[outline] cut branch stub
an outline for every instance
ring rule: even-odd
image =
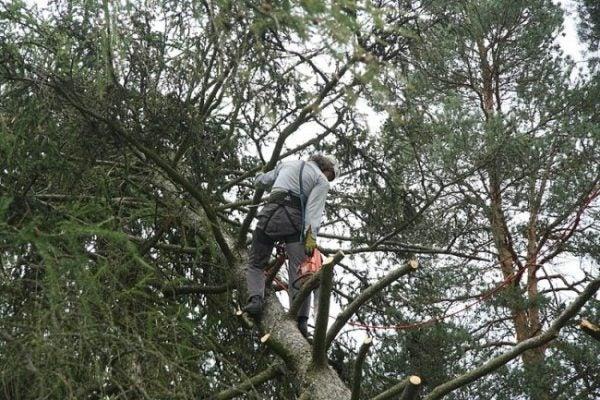
[[[242,324],[248,329],[253,329],[254,325],[255,325],[253,321],[249,318],[247,314],[245,313],[240,309],[238,309],[235,313],[236,316],[240,319]]]
[[[422,381],[420,377],[414,375],[409,377],[407,383],[401,396],[399,400],[412,400],[416,398]]]
[[[289,363],[293,360],[293,356],[282,344],[275,340],[271,334],[267,333],[261,337],[260,340],[261,343],[267,346],[276,354],[284,360],[284,362]]]
[[[596,325],[585,319],[583,319],[580,323],[580,327],[583,331],[584,332],[589,335],[593,338],[599,341],[600,341],[600,326]]]
[[[312,356],[312,361],[315,366],[319,368],[327,366],[327,348],[326,337],[329,315],[330,303],[330,299],[333,283],[333,271],[334,263],[331,262],[324,265],[321,270],[321,285],[318,304],[317,318],[316,318]],[[340,260],[343,256],[343,253],[340,254]]]

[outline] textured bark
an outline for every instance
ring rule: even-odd
[[[394,398],[402,393],[408,383],[408,378],[407,378],[374,397],[370,400],[385,400],[389,399]]]
[[[538,297],[536,273],[537,267],[535,254],[531,254],[525,267],[518,269],[514,267],[518,259],[514,251],[502,209],[502,200],[499,180],[496,171],[490,171],[490,218],[491,230],[498,253],[498,259],[504,279],[514,279],[514,285],[518,287],[521,274],[527,272],[527,293],[529,297],[527,302],[520,292],[514,291],[514,302],[510,309],[516,334],[517,342],[524,342],[539,333],[541,329],[541,322],[538,309],[534,300]],[[543,377],[544,359],[544,347],[534,347],[522,353],[522,358],[525,369],[534,376]],[[550,398],[547,382],[538,379],[537,384],[535,399],[546,400]],[[524,308],[523,304],[530,304]],[[514,274],[518,275],[515,280]]]
[[[417,396],[422,382],[420,377],[416,376],[410,376],[407,382],[407,384],[399,400],[414,400]]]
[[[316,370],[312,363],[311,347],[296,327],[296,322],[289,318],[283,307],[275,296],[268,296],[266,300],[261,326],[264,331],[269,333],[269,342],[273,343],[272,348],[279,347],[284,349],[289,356],[289,360],[284,360],[291,376],[304,388],[309,398],[316,400],[337,399],[350,399],[351,395],[350,391],[336,373],[328,365]],[[238,275],[244,275],[243,267],[239,266],[235,269]]]
[[[323,368],[327,366],[327,347],[326,336],[329,318],[330,302],[331,293],[333,285],[333,264],[323,265],[321,277],[321,286],[318,303],[317,318],[316,318],[312,353],[314,366],[318,368]]]
[[[311,399],[317,400],[336,399],[350,399],[351,393],[344,383],[332,368],[327,365],[317,370],[312,363],[312,348],[297,328],[295,319],[291,319],[275,295],[265,297],[265,305],[260,325],[260,329],[270,337],[263,343],[281,357],[285,363],[290,376],[309,394]],[[245,269],[245,261],[247,257],[245,251],[240,250],[237,255],[239,261],[235,264],[234,269],[237,290],[246,292]]]

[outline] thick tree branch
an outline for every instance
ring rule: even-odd
[[[268,381],[277,377],[282,374],[282,366],[278,364],[274,364],[261,372],[247,379],[234,388],[228,389],[218,393],[211,397],[211,400],[224,400],[231,399],[244,394],[247,391]]]
[[[288,364],[294,364],[294,355],[290,352],[288,348],[279,341],[275,340],[271,335],[272,334],[267,333],[261,337],[260,342],[268,347],[283,360]]]
[[[296,322],[287,317],[285,311],[275,296],[268,296],[266,300],[261,323],[262,328],[269,332],[268,340],[264,343],[285,361],[296,381],[304,385],[310,385],[310,394],[312,400],[326,400],[335,399],[346,400],[350,399],[351,393],[333,370],[328,367],[320,369],[315,375],[312,365],[311,351],[308,343],[297,329]],[[243,269],[238,268],[238,273],[244,273]]]
[[[483,261],[489,261],[488,259],[468,254],[440,249],[411,246],[403,247],[391,245],[390,246],[380,245],[375,247],[367,246],[345,249],[339,249],[346,254],[355,254],[379,252],[390,253],[403,253],[426,254],[436,254],[449,255],[470,260]],[[322,252],[329,253],[338,251],[338,249],[324,248]],[[326,236],[322,235],[320,236],[324,237]]]
[[[418,261],[414,259],[408,261],[405,266],[391,272],[366,289],[349,304],[346,307],[336,318],[334,322],[328,331],[326,341],[328,347],[346,323],[364,303],[368,301],[387,286],[401,277],[414,271],[418,268]]]
[[[352,388],[352,395],[351,400],[359,400],[361,393],[362,369],[366,356],[372,344],[372,337],[366,337],[362,344],[360,348],[355,362],[353,375]]]
[[[552,323],[546,332],[538,336],[525,340],[506,352],[498,356],[491,359],[483,365],[434,388],[430,394],[423,399],[426,400],[432,400],[439,399],[458,388],[469,384],[486,375],[519,356],[526,351],[543,345],[551,341],[557,337],[561,328],[565,326],[568,321],[575,316],[578,312],[593,295],[597,292],[600,287],[600,279],[596,279],[589,284],[585,289]]]
[[[394,398],[402,393],[405,389],[409,382],[409,377],[408,379],[403,380],[376,396],[370,400],[385,400]]]
[[[314,274],[302,285],[300,289],[296,294],[291,304],[288,314],[290,318],[295,318],[303,303],[310,295],[320,284],[322,273],[322,269],[320,271]]]

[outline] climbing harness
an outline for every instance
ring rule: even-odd
[[[285,210],[285,206],[300,207],[301,214],[300,241],[302,244],[306,240],[305,229],[305,198],[303,186],[303,171],[306,163],[303,161],[301,165],[298,178],[300,195],[298,196],[291,191],[279,193],[272,195],[268,202],[273,202],[284,208],[290,222],[293,223],[289,213]],[[321,269],[322,265],[322,256],[318,249],[315,249],[312,255],[308,257],[298,266],[297,277],[294,281],[289,283],[294,289],[298,289],[305,283],[308,278]],[[286,261],[285,248],[280,242],[276,247],[277,251],[277,259],[272,268],[269,268],[269,272],[265,271],[268,276],[273,271],[278,270]],[[276,286],[276,290],[282,290],[287,288],[285,284],[279,280],[276,276],[273,276],[273,281]],[[274,213],[268,217],[265,223],[265,230],[269,223]]]
[[[305,166],[305,162],[303,160],[299,173],[299,183],[301,210],[301,223],[300,242],[304,242],[305,219],[305,212],[304,195],[302,179],[303,174],[303,170]]]

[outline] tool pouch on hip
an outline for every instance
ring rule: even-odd
[[[298,209],[279,204],[269,203],[263,207],[257,216],[258,220],[257,228],[261,229],[268,235],[272,237],[285,237],[300,233],[301,218],[301,213]]]

